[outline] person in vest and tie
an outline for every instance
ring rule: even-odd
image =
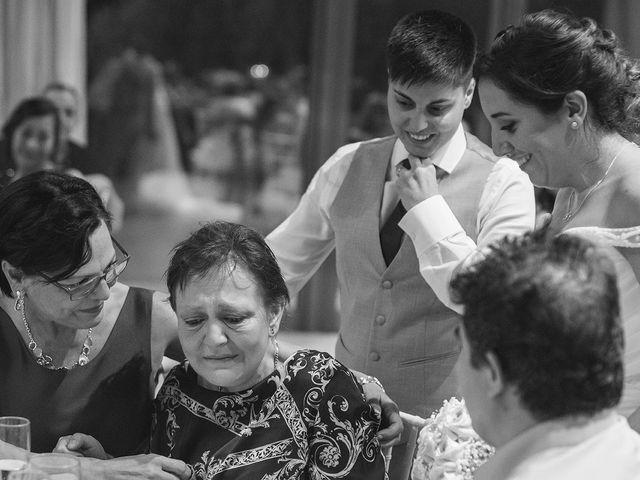
[[[448,294],[448,284],[454,270],[470,253],[509,234],[521,234],[534,228],[535,206],[532,184],[512,159],[494,157],[492,150],[462,128],[462,116],[471,103],[476,83],[471,75],[476,54],[476,38],[471,28],[455,15],[433,9],[404,16],[392,30],[387,47],[388,89],[387,101],[390,121],[395,135],[343,146],[319,169],[294,212],[266,238],[281,266],[291,294],[296,294],[335,248],[340,292],[341,322],[334,356],[352,369],[376,376],[402,411],[426,417],[457,392],[453,369],[461,347],[454,334],[459,316]],[[413,441],[407,432],[394,449],[389,478],[404,479],[410,463],[404,456],[413,454]]]

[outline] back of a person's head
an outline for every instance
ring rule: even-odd
[[[0,260],[6,260],[13,266],[21,269],[26,274],[31,276],[45,271],[55,280],[67,278],[91,259],[91,251],[89,245],[89,237],[103,221],[110,228],[110,218],[94,188],[86,181],[80,178],[50,171],[41,171],[24,176],[0,190]],[[0,288],[5,295],[13,296],[4,273],[0,270]]]
[[[463,322],[470,349],[472,363],[476,368],[485,363],[487,353],[492,352],[498,360],[503,371],[505,383],[514,387],[522,406],[539,421],[571,415],[591,415],[617,405],[621,397],[623,378],[623,332],[619,315],[618,293],[614,268],[611,261],[593,244],[581,238],[564,234],[556,236],[544,229],[516,238],[507,238],[492,246],[482,259],[456,276],[451,284],[452,294],[464,307]]]
[[[583,91],[590,104],[591,117],[598,127],[608,131],[617,131],[622,134],[636,133],[640,124],[640,69],[637,61],[629,57],[622,48],[614,32],[599,27],[594,20],[552,10],[545,10],[535,13],[524,15],[519,25],[507,27],[497,35],[488,53],[479,57],[476,67],[476,77],[489,79],[519,102],[537,107],[544,113],[556,113],[562,105],[566,94],[576,90]]]
[[[203,278],[210,274],[221,270],[230,272],[239,265],[254,277],[263,295],[267,307],[285,307],[289,301],[288,290],[275,256],[260,233],[249,227],[239,224],[222,221],[216,221],[204,225],[175,247],[166,274],[166,278],[170,304],[176,310],[176,298],[178,291],[183,291],[187,284],[194,279]]]
[[[475,35],[470,26],[453,14],[437,10],[425,10],[406,15],[394,27],[388,40],[386,54],[389,80],[406,85],[421,84],[428,82],[458,86],[466,86],[471,79],[476,55],[477,43]]]

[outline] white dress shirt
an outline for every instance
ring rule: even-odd
[[[557,420],[540,423],[515,437],[502,447],[483,465],[473,474],[476,480],[640,480],[640,435],[630,428],[625,418],[612,412],[603,417],[581,425],[569,420]]]
[[[420,203],[407,212],[399,224],[413,241],[419,261],[421,274],[443,303],[459,313],[461,307],[451,301],[448,290],[449,281],[457,265],[478,247],[482,248],[508,234],[520,234],[533,228],[535,220],[535,203],[532,186],[527,176],[508,157],[497,160],[485,184],[478,208],[478,245],[467,236],[441,195],[436,195]],[[267,242],[275,253],[291,294],[296,295],[335,247],[329,212],[360,144],[354,143],[342,147],[318,170],[296,208],[288,218],[267,236]],[[395,166],[409,155],[401,142],[397,140],[390,158],[381,206],[381,226],[387,218],[400,197],[395,188]],[[450,141],[430,158],[434,165],[448,173],[452,173],[466,149],[466,138],[461,125]]]

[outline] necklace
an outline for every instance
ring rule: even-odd
[[[42,350],[37,344],[33,336],[25,314],[25,307],[19,310],[21,311],[23,322],[30,341],[29,342],[28,347],[36,358],[36,361],[39,365],[52,370],[72,369],[79,365],[79,366],[83,366],[88,363],[90,350],[93,344],[91,336],[92,328],[89,328],[87,335],[85,339],[77,361],[70,365],[54,366],[51,356],[44,354]]]
[[[596,188],[600,186],[607,176],[614,164],[617,159],[624,149],[627,147],[628,143],[625,143],[618,151],[611,161],[609,165],[603,175],[587,192],[584,196],[579,202],[573,210],[571,207],[577,195],[575,188],[571,193],[568,200],[568,205],[567,212],[563,218],[563,222],[565,223],[572,219],[575,215],[581,208],[585,202],[591,194]]]

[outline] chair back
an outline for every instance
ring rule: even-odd
[[[412,454],[410,455],[405,455],[402,460],[404,466],[394,466],[394,470],[400,470],[407,473],[405,478],[394,478],[389,480],[410,480],[411,465],[415,454],[416,439],[421,428],[426,424],[427,420],[424,418],[401,411],[400,414],[405,430],[402,437],[409,438],[409,444],[413,445]],[[388,447],[383,450],[386,472],[388,475],[390,463],[393,455],[393,447]]]

